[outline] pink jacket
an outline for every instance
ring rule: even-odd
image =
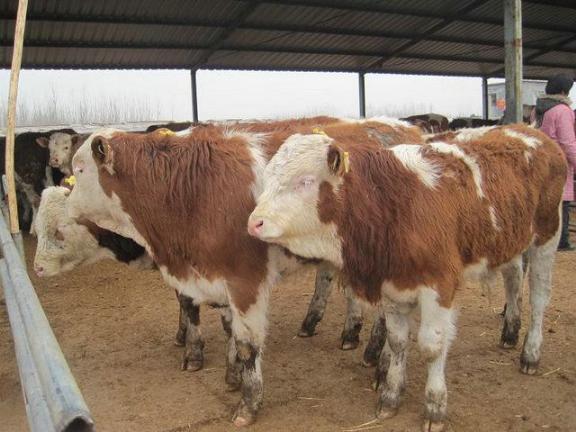
[[[564,189],[563,201],[574,201],[574,170],[576,167],[576,146],[575,123],[575,115],[571,108],[564,104],[560,104],[545,112],[542,121],[541,130],[557,142],[558,142],[564,152],[568,162],[568,174]]]

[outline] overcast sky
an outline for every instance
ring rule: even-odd
[[[246,118],[272,118],[324,114],[343,116],[358,116],[358,78],[356,74],[338,73],[255,72],[250,71],[199,71],[197,77],[200,120]],[[78,105],[83,98],[96,105],[111,100],[119,101],[123,107],[133,104],[151,107],[149,116],[158,117],[143,120],[182,120],[191,118],[191,97],[189,71],[23,71],[21,73],[19,100],[30,106],[41,107],[56,96],[58,107]],[[367,115],[400,115],[434,112],[452,117],[458,116],[481,115],[481,80],[477,78],[455,78],[443,77],[367,74],[366,81]],[[10,71],[0,70],[0,95],[2,104],[6,104]]]

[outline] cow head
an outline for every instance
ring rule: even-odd
[[[118,181],[114,166],[114,151],[110,141],[114,135],[123,132],[113,129],[108,129],[94,133],[88,137],[75,154],[72,161],[72,167],[76,183],[69,199],[68,210],[71,217],[77,219],[86,219],[105,229],[133,239],[138,243],[143,244],[143,241],[135,229],[129,216],[124,210],[119,198],[111,189],[105,190],[103,186],[104,181],[111,185]]]
[[[91,262],[104,257],[102,249],[98,245],[97,241],[85,226],[77,224],[67,213],[66,205],[70,194],[70,190],[62,187],[49,187],[43,191],[35,223],[38,240],[34,261],[34,270],[38,276],[53,276],[71,270],[82,263]]]
[[[280,244],[296,254],[308,258],[320,258],[339,264],[341,260],[340,244],[335,225],[321,221],[321,200],[326,191],[337,191],[343,181],[343,177],[348,171],[348,154],[335,145],[332,139],[322,134],[306,135],[296,134],[287,139],[266,167],[264,177],[264,191],[257,201],[257,206],[249,218],[248,225],[249,234],[265,241]]]
[[[36,140],[40,146],[48,148],[50,153],[49,160],[49,165],[54,168],[61,168],[70,164],[73,153],[74,146],[80,143],[81,137],[80,135],[72,135],[60,132],[56,132],[51,134],[49,139],[41,137]]]

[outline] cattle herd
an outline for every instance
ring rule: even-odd
[[[227,338],[225,382],[230,390],[240,390],[240,400],[232,420],[237,427],[252,424],[263,401],[262,352],[266,335],[269,292],[280,278],[303,265],[317,266],[315,292],[298,335],[311,337],[322,316],[333,284],[343,288],[348,307],[340,348],[357,348],[364,309],[374,313],[374,323],[364,355],[365,366],[376,366],[377,418],[385,419],[396,415],[405,386],[410,313],[420,311],[417,342],[429,365],[424,398],[424,431],[440,431],[445,427],[448,394],[444,372],[449,347],[455,336],[455,292],[469,280],[491,281],[500,271],[505,279],[506,307],[500,343],[503,348],[515,347],[519,339],[522,283],[528,272],[531,316],[520,359],[522,373],[535,374],[540,358],[543,314],[550,295],[553,260],[559,236],[559,210],[566,173],[565,157],[557,144],[529,125],[478,125],[427,114],[400,120],[378,118],[357,120],[319,117],[292,120],[211,124],[178,123],[155,126],[137,134],[108,128],[85,136],[70,130],[16,136],[17,189],[38,241],[33,270],[45,278],[109,257],[138,268],[159,271],[180,302],[180,317],[175,343],[184,347],[181,368],[189,370],[202,369],[204,341],[200,329],[200,305],[207,305],[219,311]]]

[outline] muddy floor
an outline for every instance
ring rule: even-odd
[[[182,372],[179,367],[182,350],[173,344],[177,323],[177,304],[174,294],[154,271],[138,272],[112,262],[103,262],[71,272],[63,277],[32,280],[66,357],[97,423],[97,431],[179,432],[192,431],[233,431],[229,421],[239,394],[224,392],[225,340],[218,313],[209,309],[202,310],[202,324],[206,344],[204,369],[197,372]],[[541,368],[538,376],[524,376],[518,371],[519,349],[504,351],[497,346],[502,321],[498,314],[503,303],[502,286],[498,285],[491,296],[483,296],[479,287],[472,285],[458,293],[459,314],[457,339],[450,352],[447,371],[449,395],[449,431],[576,431],[576,302],[575,298],[576,256],[574,252],[558,254],[552,300],[546,314]],[[313,269],[306,269],[285,279],[272,293],[269,334],[264,359],[265,400],[257,424],[249,429],[255,431],[342,431],[354,429],[374,418],[376,395],[370,388],[374,370],[361,367],[362,344],[358,350],[345,352],[338,349],[344,314],[344,297],[335,291],[316,337],[305,339],[295,337],[313,290]],[[15,432],[28,430],[5,306],[0,305],[0,432]],[[408,368],[408,385],[399,414],[386,422],[364,426],[362,430],[395,432],[419,430],[426,370],[425,366],[412,340]],[[527,323],[528,298],[525,294],[522,337]],[[368,316],[361,339],[366,342],[371,320]],[[33,255],[34,241],[28,238],[26,242],[29,258]]]

